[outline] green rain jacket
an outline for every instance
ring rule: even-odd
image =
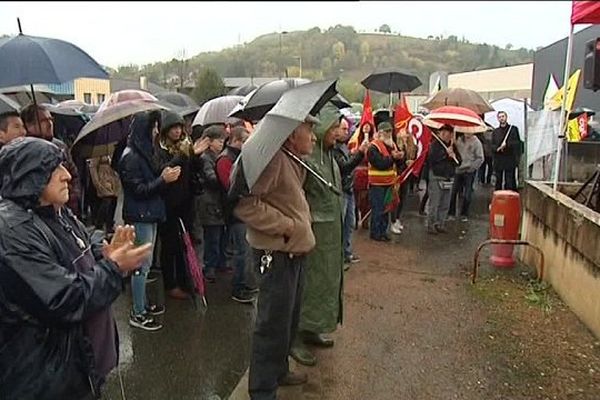
[[[316,240],[316,247],[308,256],[305,275],[306,279],[304,289],[299,329],[316,333],[329,333],[334,331],[338,323],[342,323],[343,253],[342,242],[343,208],[343,197],[334,193],[310,174],[308,174],[304,188],[311,211],[312,221],[312,227]],[[315,149],[307,161],[312,168],[341,191],[341,175],[331,149],[324,149],[323,140],[327,131],[339,121],[341,115],[336,108],[329,104],[321,110],[318,116],[321,122],[315,127],[314,132],[317,138]]]

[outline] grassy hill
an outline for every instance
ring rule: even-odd
[[[326,30],[315,28],[309,30],[269,34],[258,37],[251,42],[216,52],[201,53],[185,61],[174,59],[168,62],[161,62],[140,67],[134,66],[122,66],[114,74],[121,77],[134,78],[144,74],[151,80],[167,86],[175,84],[178,78],[195,79],[201,69],[206,67],[215,68],[222,77],[245,76],[299,76],[299,57],[302,57],[302,76],[311,79],[317,79],[341,76],[339,89],[350,101],[362,101],[363,89],[359,82],[376,68],[395,67],[417,75],[424,84],[417,92],[428,92],[429,75],[436,70],[458,72],[531,62],[533,58],[533,51],[523,48],[515,50],[509,45],[504,48],[486,44],[476,44],[454,36],[423,39],[392,34],[374,33],[367,34],[357,33],[352,26],[337,25]]]

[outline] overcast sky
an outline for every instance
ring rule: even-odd
[[[336,24],[351,25],[358,31],[372,31],[385,23],[394,31],[408,36],[423,37],[439,35],[464,37],[471,41],[505,46],[509,42],[516,48],[523,47],[534,49],[539,46],[546,46],[568,35],[571,1],[472,1],[466,2],[406,1],[384,2],[371,1],[353,2],[252,2],[235,3],[219,2],[45,2],[4,2],[0,3],[0,34],[18,34],[16,18],[19,17],[25,34],[63,39],[78,45],[100,63],[114,68],[120,65],[132,63],[139,64],[169,60],[180,55],[184,48],[187,58],[202,51],[217,50],[253,40],[257,36],[271,32],[309,29],[316,26],[325,29]]]

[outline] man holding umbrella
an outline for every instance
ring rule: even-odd
[[[236,164],[233,175],[242,175],[249,191],[242,194],[233,213],[247,225],[247,239],[253,250],[260,287],[249,374],[249,392],[252,400],[275,400],[278,386],[304,384],[307,380],[307,375],[289,372],[288,356],[298,325],[303,287],[306,256],[315,246],[315,237],[311,228],[311,212],[303,190],[307,172],[317,175],[302,159],[312,153],[316,139],[312,129],[318,120],[312,116],[336,93],[334,80],[310,83],[288,91],[258,125],[256,130],[245,143]],[[239,186],[234,177],[230,194]],[[320,177],[325,184],[330,184]]]

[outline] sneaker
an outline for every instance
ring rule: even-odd
[[[461,218],[461,222],[468,222],[469,220],[470,219],[466,216],[464,216]]]
[[[453,215],[448,215],[447,220],[448,221],[455,221],[456,219],[457,218]]]
[[[254,301],[255,297],[251,294],[245,291],[241,291],[233,294],[231,298],[235,301],[239,302],[240,303],[251,303]]]
[[[399,234],[398,235],[402,233],[402,229],[400,227],[401,225],[399,221],[395,221],[392,225],[390,229],[391,233],[395,234]]]
[[[139,328],[148,331],[156,331],[162,328],[162,325],[154,320],[154,319],[144,314],[140,315],[135,315],[132,313],[129,319],[129,323],[131,326]]]
[[[146,311],[148,315],[157,316],[157,315],[161,315],[165,313],[165,309],[164,305],[159,305],[154,304],[150,305],[146,305]]]
[[[344,262],[348,264],[352,264],[360,262],[360,257],[357,256],[353,254],[345,258]]]
[[[350,263],[344,263],[343,267],[343,271],[345,272],[349,270],[350,268]]]

